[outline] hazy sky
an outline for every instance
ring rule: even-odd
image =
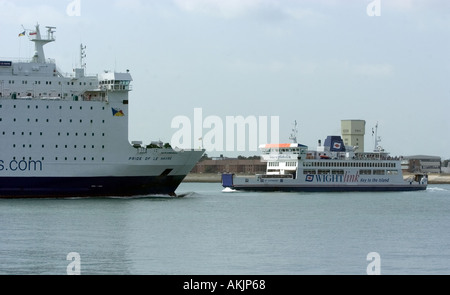
[[[68,73],[79,64],[79,43],[87,46],[87,73],[96,74],[108,69],[120,71],[130,70],[134,80],[130,100],[130,140],[161,140],[167,143],[178,129],[171,128],[171,121],[178,116],[186,116],[194,122],[194,108],[201,108],[203,117],[214,116],[222,118],[225,126],[226,116],[262,117],[279,116],[280,140],[287,143],[294,120],[299,124],[299,142],[313,148],[328,135],[339,135],[341,119],[366,119],[366,151],[373,147],[372,129],[378,121],[382,146],[394,155],[428,154],[450,159],[450,118],[449,114],[450,84],[450,1],[446,0],[210,0],[51,0],[47,1],[25,0],[0,0],[0,19],[1,57],[32,57],[34,45],[25,38],[17,38],[23,27],[32,29],[35,24],[57,27],[55,34],[57,41],[45,47],[47,57],[56,59],[59,68]],[[192,135],[193,144],[198,148],[199,140]],[[209,155],[228,154],[220,151]],[[209,129],[203,127],[203,133],[208,133]]]

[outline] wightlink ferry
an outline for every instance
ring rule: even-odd
[[[240,190],[259,191],[291,191],[314,192],[338,192],[361,191],[407,191],[426,190],[428,181],[427,175],[418,174],[408,179],[403,177],[400,159],[391,157],[381,149],[373,152],[356,153],[354,147],[346,147],[340,136],[328,136],[323,146],[320,142],[316,151],[309,151],[307,146],[298,143],[284,144],[268,144],[260,146],[262,154],[260,159],[267,164],[266,173],[249,177],[238,177],[233,174],[226,173],[222,175],[222,184],[226,191]]]
[[[35,46],[35,54],[28,60],[0,59],[0,198],[25,197],[78,197],[101,196],[174,195],[178,186],[203,155],[204,150],[180,150],[158,141],[152,142],[134,141],[130,143],[128,137],[129,104],[134,102],[127,96],[132,89],[132,77],[128,70],[122,73],[106,71],[98,75],[86,75],[84,66],[85,46],[81,46],[80,55],[80,67],[73,70],[73,74],[64,74],[56,65],[54,60],[46,59],[43,46],[54,41],[55,27],[47,27],[47,35],[42,37],[39,25],[32,30],[24,30],[18,37],[28,37]]]

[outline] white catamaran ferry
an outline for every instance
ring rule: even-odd
[[[268,163],[266,173],[252,177],[237,177],[233,174],[222,174],[222,184],[226,191],[240,190],[259,191],[289,191],[322,192],[376,191],[405,191],[426,190],[428,181],[426,175],[418,174],[411,178],[405,180],[403,176],[400,159],[391,157],[381,149],[373,152],[364,153],[355,153],[353,147],[346,147],[340,136],[328,136],[323,146],[320,142],[316,151],[309,151],[307,146],[296,143],[288,144],[268,144],[260,146],[262,152],[261,160]]]
[[[52,60],[45,58],[43,46],[54,41],[54,27],[47,27],[47,36],[43,38],[38,24],[34,30],[26,31],[18,36],[27,35],[35,45],[35,54],[29,61],[16,61],[9,59],[0,59],[0,197],[71,197],[104,196],[175,195],[175,191],[203,154],[204,150],[175,150],[159,141],[145,144],[140,141],[129,143],[128,138],[128,93],[132,90],[130,73],[105,72],[99,75],[86,76],[83,60],[85,47],[81,46],[80,68],[74,69],[73,75],[64,75]]]

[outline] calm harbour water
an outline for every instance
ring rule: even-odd
[[[222,193],[220,183],[183,183],[178,190],[178,194],[186,194],[185,198],[95,199],[35,200],[0,200],[0,274],[37,274],[66,275],[69,262],[66,258],[72,251],[80,254],[81,274],[206,275],[274,275],[319,274],[348,274],[365,275],[369,262],[366,255],[376,251],[381,257],[380,274],[450,274],[450,185],[430,185],[426,192],[368,193]]]

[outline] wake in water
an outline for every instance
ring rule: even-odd
[[[450,190],[450,189],[441,187],[429,187],[428,186],[427,191],[434,192],[449,192]]]

